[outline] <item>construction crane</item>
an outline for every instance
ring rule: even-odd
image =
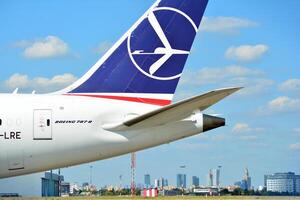
[[[131,154],[131,196],[135,196],[136,192],[135,176],[136,164],[136,153],[134,152],[132,153]]]

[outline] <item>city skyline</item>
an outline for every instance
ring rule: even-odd
[[[152,178],[168,177],[169,184],[176,185],[176,174],[187,174],[187,177],[199,176],[200,184],[206,184],[208,170],[221,165],[221,185],[229,185],[243,178],[243,169],[248,166],[254,187],[262,186],[264,174],[292,171],[300,175],[300,128],[299,124],[300,98],[300,74],[298,56],[300,49],[300,31],[296,24],[300,19],[299,11],[300,1],[289,0],[284,3],[257,0],[251,1],[219,0],[209,2],[199,33],[176,93],[175,101],[213,89],[236,85],[246,87],[241,92],[209,109],[206,113],[220,115],[227,118],[227,126],[217,130],[151,149],[137,152],[137,162],[136,179],[143,183],[144,174],[149,173]],[[76,0],[71,3],[56,0],[39,2],[31,0],[23,2],[13,0],[1,3],[0,16],[3,22],[0,37],[1,68],[0,81],[0,92],[11,92],[19,86],[19,93],[35,91],[39,93],[47,92],[62,88],[75,80],[88,70],[103,54],[144,12],[154,1],[127,0],[121,1],[100,1],[92,0],[88,3]],[[90,165],[93,165],[93,182],[98,186],[119,184],[119,174],[123,175],[122,184],[130,183],[130,154],[116,158],[63,169],[62,173],[69,182],[89,182]],[[39,179],[41,173],[27,176],[0,180],[0,188],[14,185],[20,190],[36,187],[28,185],[31,181]],[[59,44],[59,51],[49,55],[37,55],[28,50],[38,43]],[[41,79],[44,85],[39,85]]]

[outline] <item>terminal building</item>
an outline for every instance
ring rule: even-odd
[[[295,173],[291,172],[287,172],[289,173],[277,173],[270,175],[265,175],[264,180],[265,187],[267,188],[267,191],[283,193],[298,194],[300,194],[300,175],[295,175]]]
[[[49,172],[45,172],[45,176],[43,177],[42,178],[42,197],[57,197],[62,196],[69,195],[70,191],[70,184],[65,182],[64,181],[64,176],[56,174]]]

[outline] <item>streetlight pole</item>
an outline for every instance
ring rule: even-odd
[[[59,167],[58,172],[59,177],[58,175],[59,182],[58,191],[59,189],[58,193],[59,191],[59,197],[61,197],[61,170]]]
[[[94,166],[90,165],[90,188],[92,185],[92,171],[93,167]]]
[[[218,180],[219,178],[218,182],[219,180],[218,184],[217,188],[218,187],[219,196],[220,194],[221,196],[220,189],[220,184],[221,180],[220,182],[221,170],[222,166],[220,165],[218,166],[219,174]]]

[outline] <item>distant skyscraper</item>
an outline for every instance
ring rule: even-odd
[[[249,172],[248,168],[245,168],[245,173],[244,177],[242,181],[242,188],[246,190],[246,189],[249,190],[251,189],[251,177],[249,176]]]
[[[83,189],[84,187],[88,187],[89,185],[89,183],[88,182],[84,182],[82,185]]]
[[[177,174],[177,187],[180,188],[186,188],[186,174]]]
[[[242,184],[241,181],[238,181],[234,183],[234,186],[240,187],[240,189]]]
[[[240,184],[236,184],[234,185],[238,186],[244,190],[250,190],[252,189],[251,184],[251,177],[249,176],[249,172],[248,168],[245,168],[245,172],[242,180],[238,182],[236,182]]]
[[[211,169],[210,169],[208,174],[207,177],[207,185],[210,187],[214,186],[213,185],[213,174]]]
[[[160,186],[160,180],[159,179],[155,179],[154,183],[154,187],[157,188],[161,187]]]
[[[219,187],[220,185],[220,169],[218,168],[219,169],[214,169],[213,171],[213,175],[214,181],[213,182],[214,186]]]
[[[199,185],[199,177],[195,176],[193,176],[192,179],[192,186],[198,187]]]
[[[161,185],[159,186],[164,187],[165,181],[165,180],[162,176],[160,179],[160,183]]]
[[[151,187],[151,183],[150,174],[146,174],[144,177],[144,180],[145,188],[150,188]]]
[[[168,186],[168,180],[162,177],[160,180],[161,186],[162,187]]]
[[[238,186],[244,190],[250,190],[252,189],[251,182],[251,177],[250,177],[248,168],[245,168],[245,172],[242,180],[238,182],[237,181],[234,185]]]
[[[248,190],[248,186],[247,181],[243,179],[241,182],[241,183],[240,187],[244,190]]]

